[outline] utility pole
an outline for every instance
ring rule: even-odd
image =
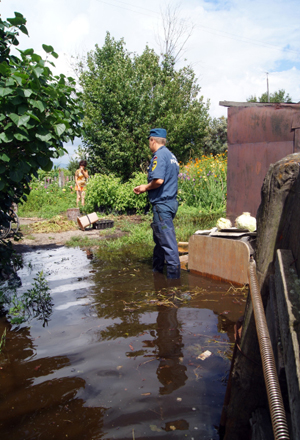
[[[267,79],[267,102],[270,102],[269,87],[269,86],[268,71],[267,73],[266,71]]]

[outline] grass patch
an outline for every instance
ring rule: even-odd
[[[50,219],[65,212],[70,208],[74,208],[76,205],[76,194],[72,187],[69,183],[64,188],[60,188],[57,182],[49,183],[35,179],[33,179],[30,184],[31,191],[25,203],[19,205],[18,210],[18,215],[21,217],[36,217]]]
[[[74,221],[70,221],[66,218],[64,216],[58,215],[53,217],[53,218],[49,220],[41,221],[34,223],[31,225],[31,229],[33,232],[40,233],[63,232],[72,230],[76,230],[79,228],[78,227]]]
[[[201,230],[210,229],[215,226],[218,219],[226,215],[223,209],[217,211],[199,212],[199,208],[190,207],[183,205],[179,207],[177,214],[175,218],[174,223],[176,234],[177,241],[188,241],[191,235],[193,235],[197,230]]]
[[[34,240],[37,238],[31,234],[27,234],[29,235],[26,235],[26,238],[30,240]]]
[[[87,236],[80,237],[76,236],[77,237],[72,237],[67,241],[65,245],[68,247],[90,247],[99,246],[100,244],[99,239],[97,238],[91,238]],[[101,246],[103,242],[101,239]]]
[[[83,247],[100,246],[96,254],[102,259],[109,259],[110,253],[117,257],[127,251],[146,259],[152,255],[153,247],[153,235],[151,226],[152,216],[150,215],[140,216],[126,216],[114,217],[115,228],[106,230],[108,234],[117,234],[117,230],[127,233],[116,238],[112,237],[106,239],[102,239],[100,245],[99,240],[91,239],[87,237],[74,237],[66,243],[69,246],[78,246]],[[199,213],[199,209],[187,207],[189,208],[180,207],[174,222],[177,241],[188,241],[190,236],[194,234],[196,230],[203,229],[209,229],[216,225],[216,221],[224,214],[223,210],[216,212]]]

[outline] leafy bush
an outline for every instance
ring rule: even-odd
[[[147,175],[141,172],[135,174],[132,178],[125,183],[120,186],[118,191],[116,203],[116,210],[120,212],[129,212],[132,210],[139,214],[144,212],[146,207],[148,203],[148,196],[146,192],[137,196],[133,191],[133,188],[142,184],[147,184]]]
[[[146,193],[139,196],[136,196],[133,191],[134,187],[147,182],[147,176],[141,172],[135,174],[132,178],[125,183],[122,184],[120,178],[110,175],[95,174],[89,181],[87,185],[86,206],[86,210],[89,212],[97,210],[122,213],[133,211],[137,213],[142,213],[145,209],[147,204],[148,198]]]
[[[116,202],[117,198],[118,189],[121,184],[121,179],[113,176],[109,176],[100,174],[96,174],[90,178],[87,185],[87,192],[85,201],[86,211],[91,212],[97,210],[103,210],[107,212],[115,209]]]
[[[81,101],[75,95],[75,80],[62,74],[54,76],[50,70],[51,66],[56,67],[48,57],[59,58],[52,46],[42,45],[47,56],[45,60],[31,49],[23,50],[17,49],[14,54],[10,54],[11,48],[19,46],[18,36],[20,31],[27,36],[26,20],[21,13],[15,12],[15,17],[3,21],[0,16],[0,151],[0,171],[1,175],[0,186],[0,222],[3,216],[1,212],[6,212],[13,202],[18,203],[22,200],[26,200],[30,191],[29,184],[31,175],[37,176],[37,172],[39,168],[49,172],[52,168],[52,158],[58,158],[67,151],[63,148],[63,143],[81,136],[82,130],[81,122],[83,115],[83,109]]]

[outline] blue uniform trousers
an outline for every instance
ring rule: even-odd
[[[153,204],[153,221],[152,225],[153,233],[153,239],[155,243],[153,254],[153,271],[158,272],[163,272],[164,263],[166,260],[167,268],[167,278],[174,279],[180,278],[180,265],[178,249],[173,221],[178,208],[178,203],[176,199],[168,202]]]

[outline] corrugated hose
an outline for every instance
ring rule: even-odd
[[[249,264],[248,272],[251,297],[254,315],[262,362],[264,378],[266,387],[273,430],[275,440],[290,440],[287,424],[285,411],[276,369],[274,356],[269,333],[263,305],[256,273],[256,265],[254,260],[252,259]]]

